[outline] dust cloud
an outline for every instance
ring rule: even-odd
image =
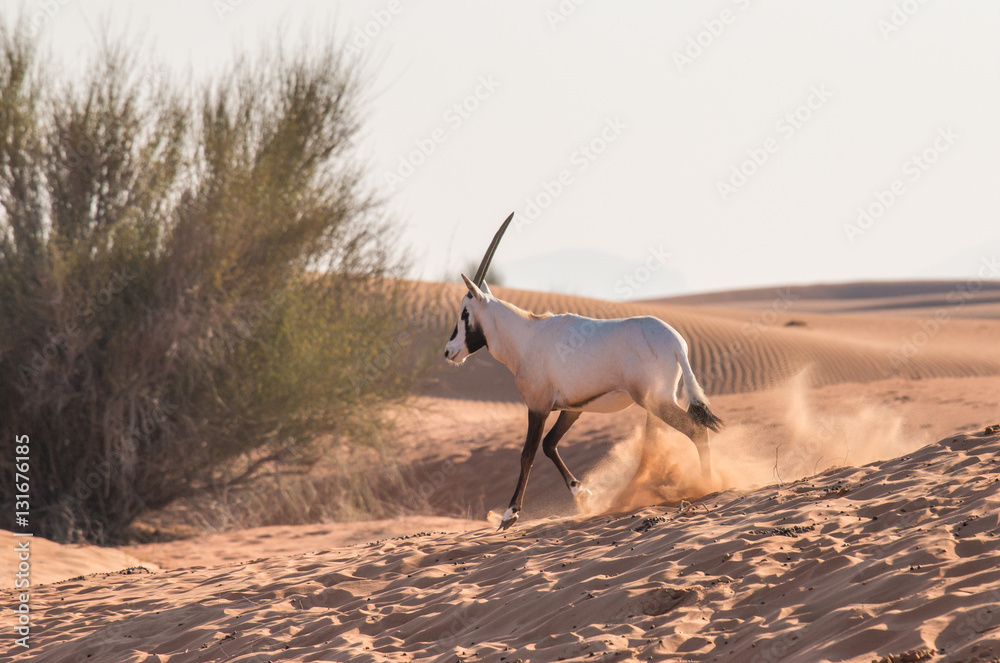
[[[766,396],[783,415],[780,420],[766,422],[754,421],[752,412],[741,421],[727,421],[727,428],[710,438],[712,469],[711,478],[703,479],[696,447],[687,437],[660,423],[654,428],[638,427],[614,446],[606,458],[585,475],[582,483],[591,493],[580,500],[580,511],[586,514],[626,511],[657,504],[675,504],[721,490],[746,490],[770,484],[787,483],[841,466],[857,466],[902,455],[928,443],[920,436],[904,432],[903,417],[885,405],[859,403],[825,407],[822,413],[811,403],[808,371],[804,371],[767,392]]]

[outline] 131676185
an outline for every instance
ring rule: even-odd
[[[20,529],[27,528],[29,523],[28,519],[30,511],[30,480],[29,476],[30,446],[30,439],[28,435],[18,435],[15,440],[15,515],[15,522]]]

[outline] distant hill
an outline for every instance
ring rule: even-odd
[[[689,306],[705,306],[754,310],[764,310],[786,297],[795,302],[794,310],[818,313],[858,313],[867,312],[890,313],[894,315],[928,315],[928,309],[943,308],[950,317],[1000,319],[1000,281],[940,281],[865,282],[780,286],[676,296],[644,300],[644,303]]]

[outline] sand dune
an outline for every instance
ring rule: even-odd
[[[708,293],[647,300],[647,303],[671,305],[724,306],[762,310],[770,307],[778,293],[786,293],[794,298],[794,309],[801,311],[833,313],[866,312],[918,315],[926,313],[928,309],[942,307],[947,309],[956,317],[985,318],[1000,318],[1000,282],[973,278],[965,281],[863,282],[762,288]]]
[[[901,458],[862,467],[843,467],[799,482],[750,491],[717,493],[685,507],[651,507],[629,514],[548,520],[499,535],[488,530],[430,535],[211,568],[196,567],[146,575],[94,576],[35,589],[34,608],[41,616],[34,655],[44,661],[110,660],[231,661],[298,660],[373,661],[433,660],[448,661],[663,660],[841,661],[896,660],[990,661],[1000,654],[1000,433],[948,437]]]

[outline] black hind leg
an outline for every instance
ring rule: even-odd
[[[686,412],[673,403],[662,403],[654,410],[649,410],[665,423],[674,428],[689,438],[695,445],[699,455],[702,477],[708,480],[711,476],[711,457],[708,436],[709,427],[699,422],[690,412]]]
[[[561,439],[577,419],[581,416],[582,412],[562,411],[556,422],[544,438],[542,445],[545,455],[551,459],[564,479],[567,486],[575,496],[579,493],[581,484],[572,474],[558,453],[557,446]]]

